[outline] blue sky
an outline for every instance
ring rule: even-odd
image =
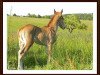
[[[4,11],[8,14],[10,14],[11,7],[12,9],[11,14],[17,13],[15,14],[19,15],[23,15],[21,16],[26,15],[29,13],[38,15],[39,14],[43,16],[44,15],[49,15],[53,14],[53,10],[55,9],[57,11],[61,11],[59,10],[63,9],[63,14],[67,14],[78,13],[91,13],[95,12],[97,7],[96,6],[96,2],[3,2],[3,11]]]

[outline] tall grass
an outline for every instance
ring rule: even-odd
[[[24,61],[25,69],[30,70],[91,70],[93,67],[93,34],[92,23],[93,25],[92,21],[86,20],[82,20],[88,27],[88,29],[86,30],[80,30],[76,29],[71,33],[69,33],[67,29],[63,30],[59,28],[57,34],[57,40],[53,46],[52,52],[52,56],[51,63],[49,64],[45,63],[47,62],[47,57],[46,50],[45,46],[43,46],[36,44],[33,45],[26,54],[24,58]],[[49,19],[37,18],[18,17],[13,17],[9,16],[8,18],[7,16],[8,23],[7,28],[8,26],[8,39],[7,43],[8,47],[7,52],[7,65],[8,69],[14,70],[12,69],[17,69],[17,66],[18,62],[17,62],[19,46],[18,44],[17,31],[20,27],[27,24],[32,24],[41,27],[45,25],[49,22]]]

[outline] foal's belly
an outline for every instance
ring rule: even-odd
[[[42,33],[38,33],[40,34],[35,35],[34,40],[35,43],[42,45],[46,45],[46,43],[47,37]]]
[[[47,41],[50,41],[51,40],[52,45],[56,40],[56,36],[57,35],[53,36],[50,40],[48,36],[43,33],[41,33],[37,34],[34,38],[34,42],[40,45],[45,45],[46,46],[47,45]]]

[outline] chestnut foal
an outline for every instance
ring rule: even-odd
[[[58,26],[63,29],[67,28],[66,27],[66,25],[64,23],[64,19],[62,15],[63,10],[60,11],[62,12],[56,12],[54,9],[54,14],[47,26],[45,26],[41,28],[30,24],[26,25],[20,29],[19,28],[18,34],[19,44],[20,50],[18,52],[18,69],[23,69],[23,63],[22,59],[26,52],[27,52],[34,42],[41,45],[45,45],[47,48],[48,59],[47,62],[48,64],[50,61],[51,51],[53,43],[56,41],[56,34],[58,27]]]

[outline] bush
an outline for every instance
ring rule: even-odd
[[[87,29],[87,27],[83,22],[82,24],[78,16],[74,15],[68,15],[64,17],[66,18],[64,19],[66,26],[67,24],[67,29],[68,29],[70,33],[75,29],[77,28],[80,29]]]
[[[79,29],[86,29],[87,31],[87,27],[84,23],[77,28]]]

